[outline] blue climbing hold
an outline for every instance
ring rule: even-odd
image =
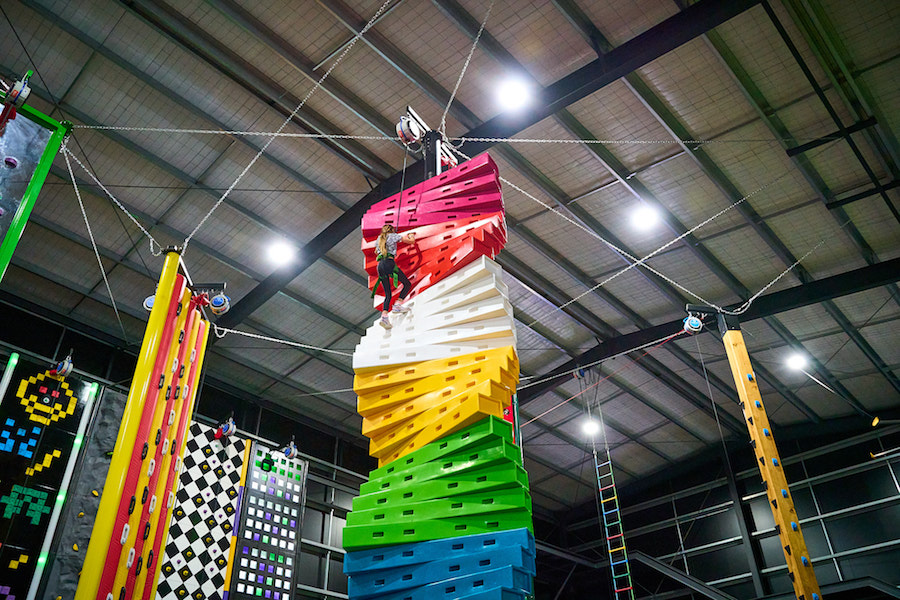
[[[791,524],[791,526],[792,530],[796,532],[799,531],[799,527],[797,523],[792,521]]]
[[[775,457],[774,459],[773,457],[772,462],[774,466],[778,466],[778,461]]]
[[[757,400],[755,403],[757,408],[762,408],[762,406],[761,401]]]
[[[763,429],[764,436],[768,437],[771,435],[769,430],[766,428]]]
[[[782,489],[781,492],[781,493],[784,498],[788,498],[788,492],[786,489]]]
[[[748,373],[747,376],[748,381],[753,381],[753,377],[752,373]]]
[[[801,557],[801,561],[804,566],[809,566],[809,562],[808,558],[804,556],[805,557]]]

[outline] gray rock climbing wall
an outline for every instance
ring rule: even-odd
[[[42,596],[43,600],[55,600],[60,597],[64,600],[73,599],[99,502],[99,497],[109,469],[110,459],[107,455],[114,447],[125,404],[126,395],[108,389],[103,391],[94,422],[85,437],[83,461],[71,484],[66,507],[58,530],[61,534],[59,544],[51,555],[46,587]],[[94,497],[93,491],[99,495]],[[73,548],[77,543],[77,551]]]

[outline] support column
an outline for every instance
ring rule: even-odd
[[[779,535],[796,596],[800,600],[821,600],[821,594],[799,524],[799,520],[790,493],[781,461],[762,400],[737,318],[729,315],[717,314],[717,320],[740,399],[741,406],[774,518],[776,530]]]
[[[723,457],[729,494],[732,500],[739,529],[743,544],[747,550],[748,563],[756,596],[761,597],[765,595],[763,582],[760,573],[761,559],[759,549],[754,543],[749,532],[747,515],[738,490],[733,470],[727,452],[723,447]]]

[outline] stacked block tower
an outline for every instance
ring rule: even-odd
[[[358,410],[363,418],[363,432],[370,440],[370,454],[380,462],[355,499],[343,532],[344,570],[349,576],[349,596],[354,600],[519,599],[530,595],[535,568],[535,553],[528,481],[510,423],[502,417],[515,392],[519,371],[513,313],[500,267],[492,260],[505,244],[507,231],[497,166],[488,155],[482,155],[375,204],[362,220],[364,262],[371,288],[377,279],[375,244],[383,224],[392,223],[400,233],[416,232],[416,244],[399,246],[396,261],[412,282],[408,314],[392,314],[392,330],[372,324],[353,354]],[[381,306],[385,296],[375,296],[376,307]]]

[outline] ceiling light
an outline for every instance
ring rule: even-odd
[[[592,436],[596,434],[600,431],[600,424],[596,421],[592,419],[585,421],[582,427],[584,433],[589,436]]]
[[[660,214],[658,210],[652,206],[646,204],[642,204],[633,211],[631,219],[634,227],[639,230],[644,231],[651,229],[660,221]]]
[[[268,251],[268,259],[277,266],[282,266],[291,262],[294,258],[296,254],[295,248],[291,245],[284,241],[276,241],[269,246]]]
[[[522,78],[509,78],[499,84],[496,94],[497,100],[501,107],[505,111],[512,111],[520,109],[530,103],[532,94],[530,86]]]
[[[804,355],[799,353],[795,353],[788,357],[786,361],[786,365],[793,370],[801,370],[807,365],[807,360]]]

